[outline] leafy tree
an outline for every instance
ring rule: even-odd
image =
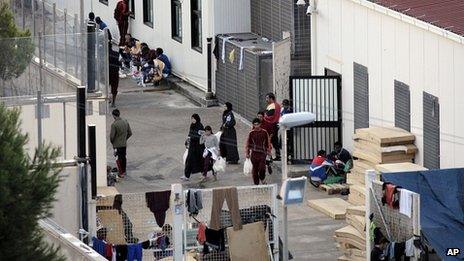
[[[10,79],[19,77],[24,72],[31,60],[34,50],[34,45],[32,39],[31,40],[29,30],[23,31],[16,26],[13,14],[10,9],[9,5],[5,1],[0,3],[0,79],[5,81]]]
[[[57,164],[57,158],[60,153],[59,149],[45,144],[35,151],[35,155],[31,160],[24,148],[28,141],[28,136],[20,132],[20,109],[8,109],[0,102],[0,260],[64,260],[58,254],[58,249],[48,245],[43,240],[43,236],[38,224],[39,219],[50,216],[50,212],[59,181],[58,175],[61,170]]]

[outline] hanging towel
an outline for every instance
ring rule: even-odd
[[[206,225],[204,223],[200,223],[199,225],[197,237],[197,241],[202,245],[205,243],[206,239],[205,231],[206,229]]]
[[[113,252],[113,245],[111,244],[106,244],[105,249],[105,256],[107,260],[112,260]]]
[[[414,237],[410,239],[405,242],[405,253],[406,257],[413,257],[415,255],[414,250],[415,249],[414,242]]]
[[[228,36],[230,37],[225,37],[222,39],[223,43],[222,41],[221,57],[223,63],[225,63],[225,56],[226,42],[231,38],[233,37]]]
[[[244,52],[244,47],[241,47],[240,49],[240,53],[239,68],[237,69],[242,70],[243,70],[243,66]]]
[[[142,244],[140,243],[136,244],[131,244],[127,245],[127,261],[133,261],[137,260],[138,261],[142,261]]]
[[[233,64],[235,60],[235,49],[231,49],[233,50],[229,53],[229,62]]]
[[[115,247],[115,251],[116,261],[125,261],[127,259],[128,249],[127,245],[116,245]]]
[[[405,189],[400,189],[399,209],[400,207],[399,212],[411,218],[412,208],[412,204],[413,192],[410,191]]]
[[[211,209],[210,226],[211,229],[218,230],[220,229],[220,220],[221,212],[223,205],[225,199],[230,213],[234,230],[238,230],[242,229],[242,225],[240,213],[239,209],[237,189],[236,187],[230,187],[232,188],[213,189],[213,200]]]
[[[162,191],[160,192],[147,192],[145,196],[146,196],[146,200],[147,206],[154,215],[154,216],[159,227],[161,227],[164,225],[166,216],[166,212],[169,208],[171,191]]]
[[[187,193],[187,201],[186,199],[187,208],[188,212],[193,215],[197,215],[202,208],[203,208],[202,201],[202,195],[200,190],[189,190]]]
[[[92,248],[98,253],[103,256],[105,256],[105,251],[106,245],[104,241],[97,239],[99,238],[93,237],[92,240],[93,245]]]
[[[390,183],[384,183],[383,186],[383,192],[384,194],[382,198],[382,202],[383,204],[387,204],[390,208],[397,209],[399,208],[398,192],[398,188],[401,188]]]

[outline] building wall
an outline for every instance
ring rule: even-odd
[[[440,163],[442,168],[464,166],[464,158],[455,156],[464,153],[464,127],[459,112],[464,110],[464,104],[460,99],[464,94],[464,45],[458,42],[440,35],[442,31],[435,29],[435,31],[402,21],[400,14],[395,17],[370,8],[374,4],[361,0],[362,5],[352,0],[327,0],[318,2],[317,27],[317,75],[324,75],[324,67],[342,74],[343,116],[343,141],[348,148],[352,148],[353,120],[353,62],[366,66],[369,74],[369,104],[370,126],[394,126],[394,80],[400,81],[410,86],[411,98],[411,130],[415,135],[419,153],[415,161],[421,165],[423,161],[423,125],[422,96],[424,91],[439,98],[440,112]],[[377,10],[385,10],[377,6]]]
[[[135,37],[148,44],[151,48],[155,48],[159,47],[163,48],[165,53],[171,60],[173,73],[203,90],[207,90],[207,44],[206,37],[212,37],[219,33],[224,33],[245,32],[250,31],[250,19],[248,15],[250,8],[249,0],[210,0],[202,1],[202,43],[203,47],[201,53],[191,48],[191,30],[190,1],[186,0],[182,1],[182,43],[171,38],[171,0],[153,0],[153,13],[154,20],[153,27],[143,24],[143,8],[142,1],[135,0],[135,19],[131,18],[130,21],[129,32]],[[96,0],[93,0],[93,11],[96,15],[101,17],[108,25],[114,38],[118,40],[119,34],[117,25],[113,17],[115,7],[118,1],[110,1],[108,6]],[[85,9],[90,8],[88,4]]]
[[[61,160],[66,160],[73,159],[77,154],[77,115],[75,102],[46,103],[46,106],[49,106],[50,116],[42,120],[42,137],[44,141],[60,147],[62,152]],[[97,148],[97,182],[98,186],[107,186],[106,173],[107,160],[106,153],[106,114],[99,115],[99,100],[92,101],[92,115],[87,115],[86,120],[87,124],[96,124]],[[23,132],[29,134],[29,141],[26,147],[31,158],[38,144],[37,129],[37,120],[35,116],[36,106],[33,104],[20,106],[21,112],[21,127]]]

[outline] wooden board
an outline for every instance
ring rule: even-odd
[[[106,240],[108,243],[115,244],[126,244],[124,232],[123,220],[121,215],[119,214],[118,210],[101,210],[97,212],[97,215],[100,219],[103,227],[107,228],[107,233]]]
[[[325,198],[327,199],[308,200],[308,205],[312,208],[323,213],[324,214],[334,219],[343,219],[345,218],[346,208],[350,206],[351,206],[351,204],[344,200],[339,198]]]
[[[359,158],[360,158],[373,163],[374,165],[378,164],[391,163],[412,162],[412,158],[414,160],[415,154],[390,155],[384,156],[375,155],[375,154],[356,148],[353,151],[353,156]]]
[[[384,164],[378,164],[374,167],[378,172],[385,173],[401,172],[420,171],[424,171],[428,170],[428,169],[416,164],[411,163],[407,162],[409,163],[404,163]]]
[[[365,206],[351,206],[346,209],[346,214],[348,214],[360,216],[364,217],[366,212]]]
[[[353,168],[358,167],[360,168],[358,169],[367,170],[374,169],[375,165],[370,162],[360,159],[356,160],[354,160],[353,164]]]
[[[354,215],[350,214],[346,214],[346,219],[347,223],[353,227],[364,237],[361,238],[365,239],[365,217],[363,216]]]
[[[358,149],[363,150],[369,153],[375,154],[377,157],[381,157],[395,155],[414,154],[418,151],[417,147],[413,144],[401,145],[385,147],[380,147],[377,145],[372,144],[366,141],[362,141],[360,140],[355,142],[354,143],[354,147]]]
[[[365,246],[365,236],[361,233],[358,232],[355,228],[350,225],[347,226],[342,228],[335,231],[335,234],[336,238],[343,238],[350,239],[356,242],[357,243],[352,245],[355,246],[361,249]]]
[[[111,186],[108,186],[104,187],[97,187],[97,195],[100,196],[105,197],[110,196],[114,196],[118,194],[120,194],[116,188],[117,187]]]
[[[342,190],[349,189],[349,186],[346,184],[334,184],[326,185],[324,184],[319,186],[320,189],[326,191],[328,195],[337,194],[339,194]]]
[[[262,221],[243,225],[243,229],[235,231],[232,227],[227,228],[227,240],[229,248],[229,253],[231,261],[268,261],[270,257],[267,245],[266,236],[264,229],[264,225]]]
[[[347,181],[346,179],[347,184],[352,185],[364,185],[365,183],[365,178],[364,176],[357,173],[348,173],[346,177],[347,177]]]
[[[360,139],[372,142],[383,146],[388,145],[406,144],[413,143],[415,139],[414,135],[402,129],[393,127],[388,128],[384,127],[373,127],[369,128],[365,128],[356,130],[354,139]]]
[[[337,260],[340,261],[365,261],[366,259],[361,257],[353,256],[349,256],[343,255],[345,256],[338,257]]]
[[[357,185],[354,185],[350,186],[350,193],[348,197],[348,202],[349,202],[354,205],[364,205],[365,203],[365,187],[363,186]]]

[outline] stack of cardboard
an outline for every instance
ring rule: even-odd
[[[364,206],[351,206],[346,209],[346,220],[349,225],[336,231],[335,232],[335,240],[337,243],[339,250],[345,255],[341,257],[340,256],[339,260],[366,260],[366,256],[365,245],[366,241],[365,232],[365,210]]]
[[[365,199],[365,172],[370,169],[374,170],[376,165],[380,164],[410,162],[414,159],[417,148],[414,144],[415,136],[407,131],[397,128],[371,127],[373,128],[357,129],[353,137],[354,141],[354,145],[353,156],[359,159],[354,161],[352,170],[347,176],[347,183],[350,184],[350,193],[348,201],[355,205],[364,205]]]

